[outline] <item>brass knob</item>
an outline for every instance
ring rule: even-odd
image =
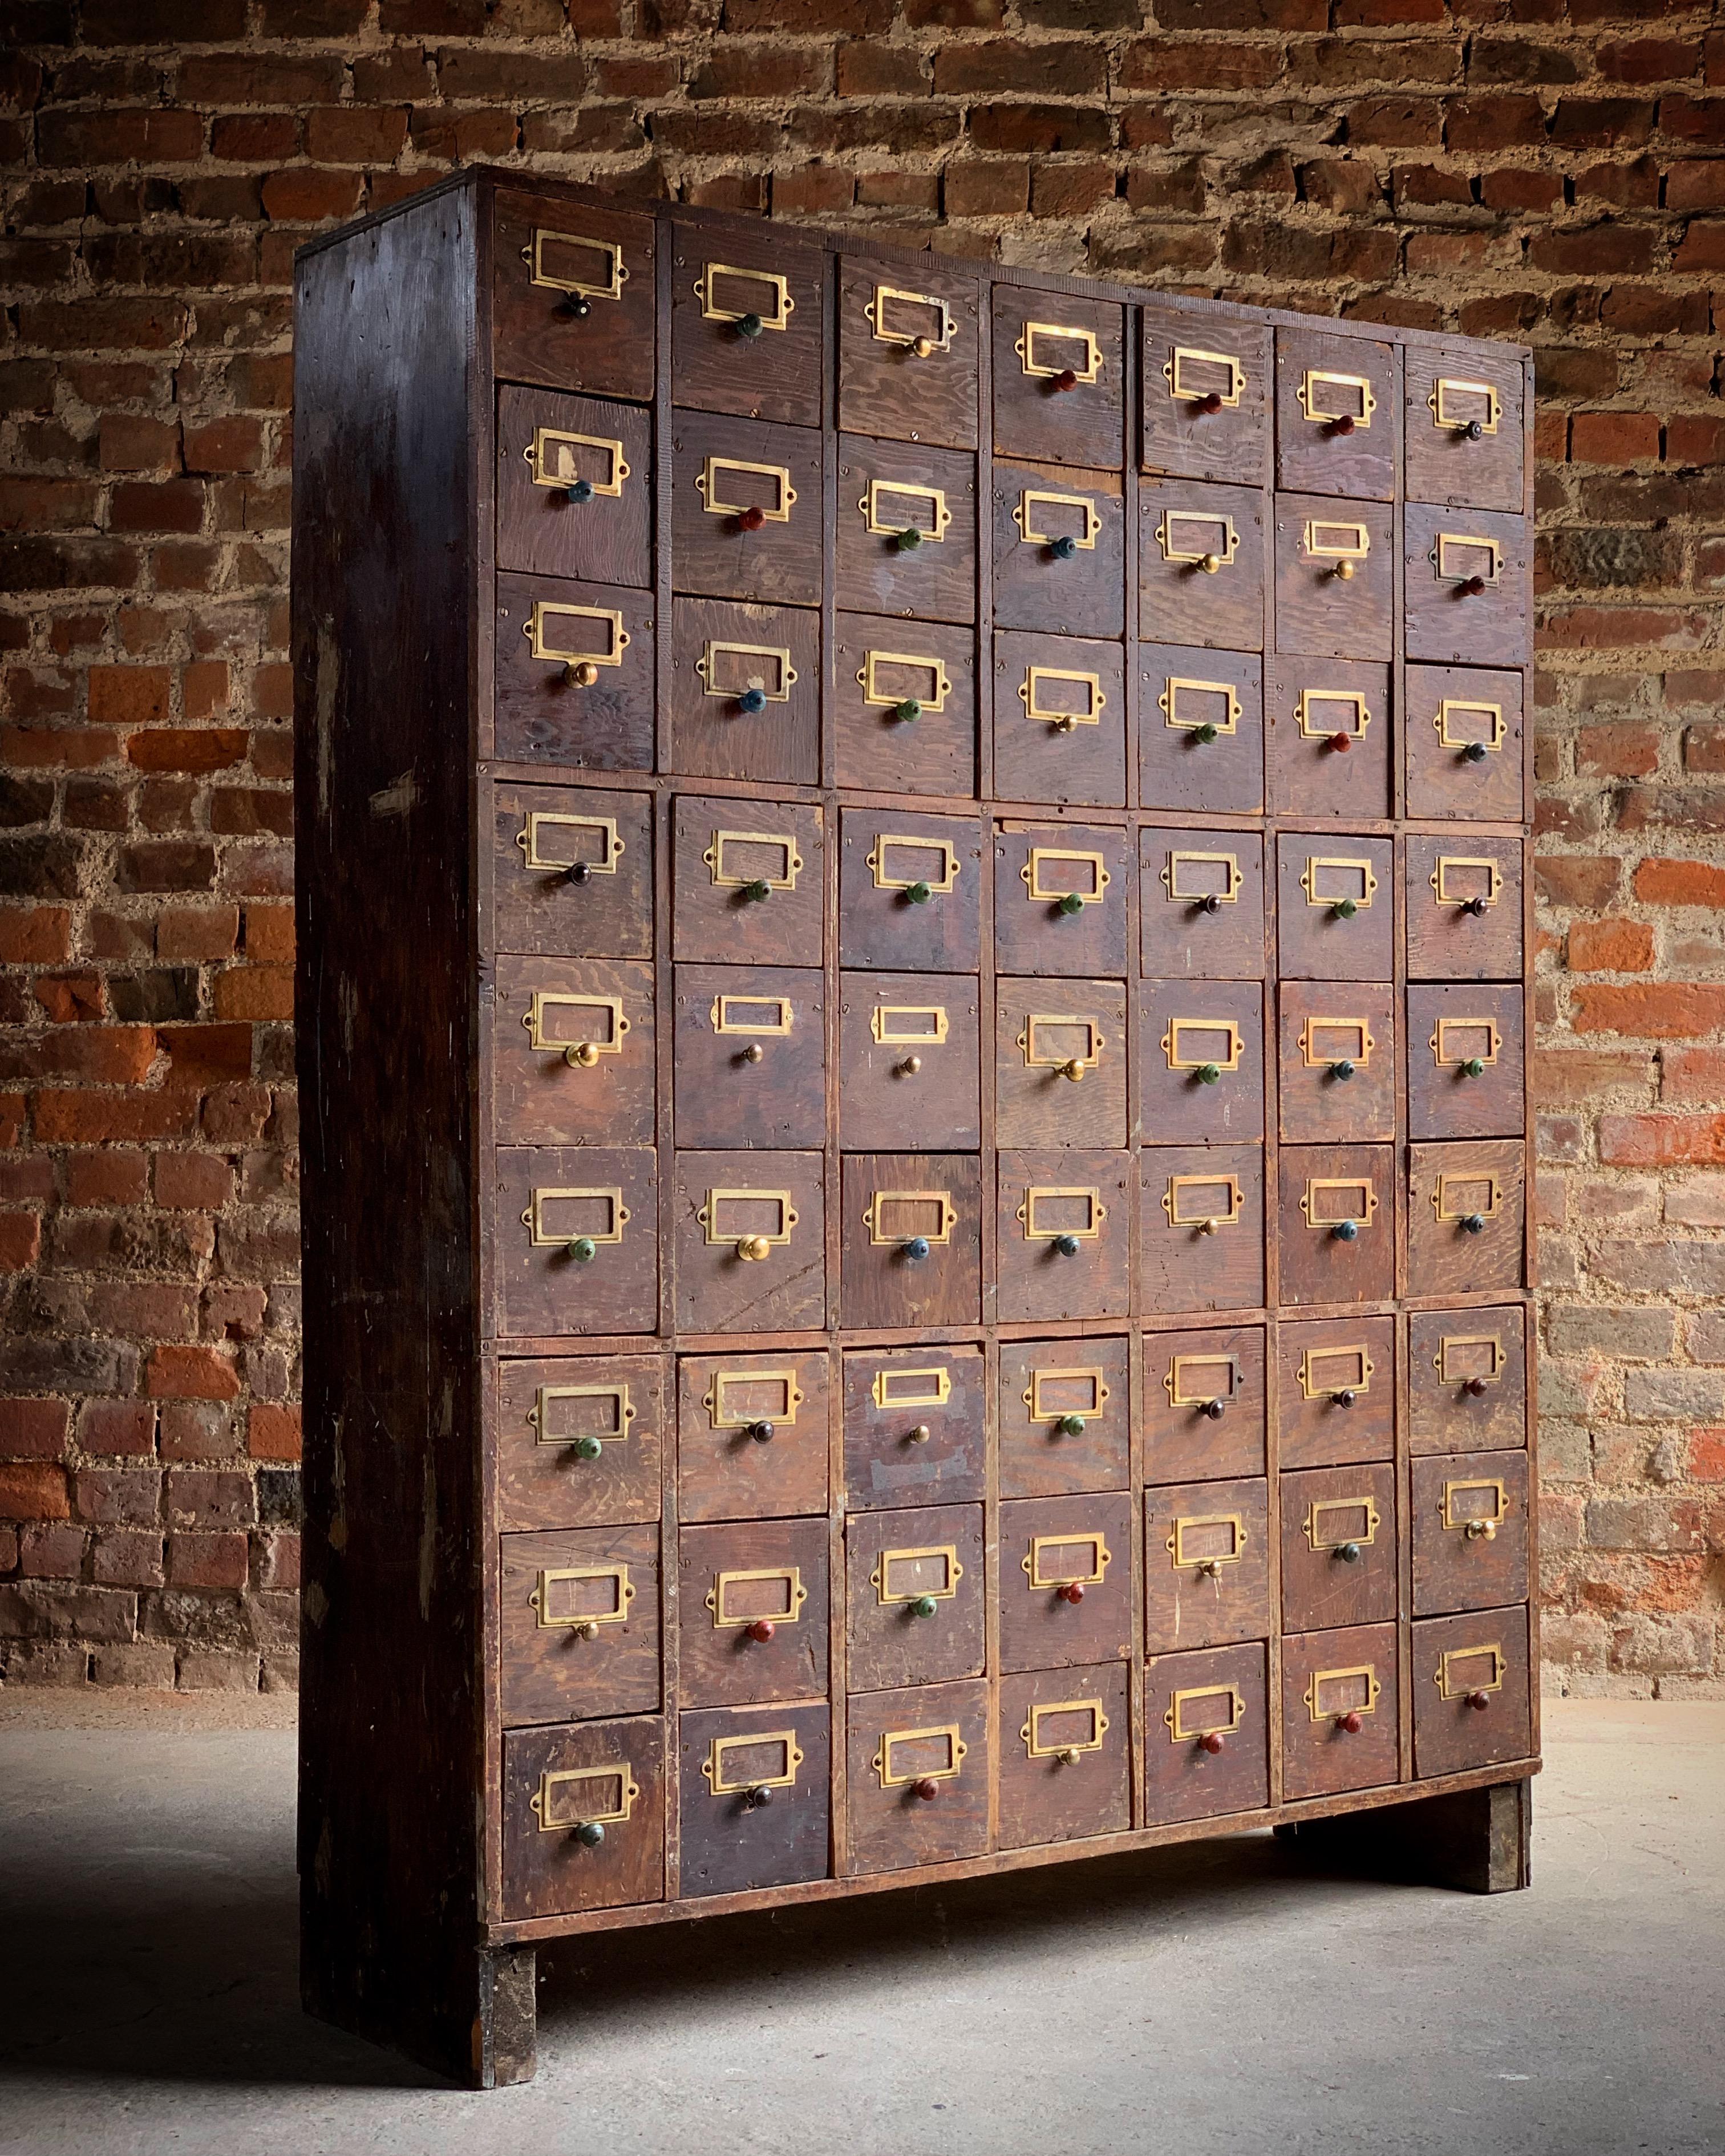
[[[1197,1224],[1197,1233],[1207,1236],[1213,1235],[1217,1232],[1221,1224],[1218,1219],[1211,1218]]]
[[[1074,1058],[1065,1061],[1059,1068],[1060,1075],[1073,1082],[1081,1082],[1085,1077],[1086,1066],[1081,1059]]]
[[[1352,581],[1355,572],[1355,567],[1352,559],[1343,558],[1332,564],[1331,573],[1337,581]]]
[[[563,1051],[565,1062],[572,1067],[591,1068],[596,1065],[598,1059],[599,1050],[597,1045],[589,1041],[568,1045]]]
[[[901,1075],[914,1076],[919,1074],[922,1067],[921,1056],[913,1053],[904,1059],[899,1066]]]
[[[932,341],[926,336],[918,336],[914,341],[910,348],[916,357],[925,359],[932,356],[935,349]]]
[[[1474,1519],[1466,1522],[1465,1532],[1468,1539],[1495,1540],[1497,1522],[1491,1519]]]
[[[769,1255],[771,1245],[766,1236],[755,1235],[741,1238],[736,1245],[737,1256],[743,1261],[750,1262],[764,1260]]]
[[[599,1635],[599,1628],[595,1621],[587,1620],[573,1627],[574,1637],[584,1641],[596,1640]]]
[[[1199,1576],[1216,1579],[1219,1578],[1219,1561],[1214,1558],[1200,1560],[1196,1568]]]
[[[758,1065],[763,1060],[764,1050],[759,1043],[750,1043],[741,1053],[741,1060],[751,1065]]]
[[[1052,731],[1060,734],[1070,734],[1075,731],[1076,720],[1074,716],[1068,714],[1059,714],[1051,720]]]
[[[1214,552],[1207,552],[1202,557],[1199,565],[1203,572],[1212,574],[1218,572],[1222,566],[1221,557]]]
[[[906,1434],[908,1443],[922,1445],[930,1441],[932,1435],[931,1427],[923,1422],[911,1427]]]
[[[598,675],[597,665],[591,661],[567,664],[564,670],[564,679],[575,686],[591,687],[596,684]]]
[[[1062,1766],[1073,1767],[1080,1763],[1081,1754],[1076,1747],[1066,1747],[1057,1754],[1059,1762]]]

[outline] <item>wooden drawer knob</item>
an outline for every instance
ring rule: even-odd
[[[923,542],[924,535],[919,528],[912,526],[903,528],[896,534],[894,542],[897,551],[908,552],[918,550]]]
[[[1338,1732],[1351,1734],[1359,1733],[1363,1725],[1363,1718],[1358,1711],[1351,1710],[1335,1717],[1334,1725]]]
[[[1049,378],[1049,388],[1050,392],[1055,393],[1070,392],[1077,387],[1078,377],[1074,370],[1068,368],[1061,370]]]
[[[1198,1740],[1198,1749],[1200,1756],[1214,1756],[1220,1753],[1225,1748],[1225,1738],[1223,1732],[1216,1731],[1204,1732]]]
[[[1476,742],[1466,744],[1459,752],[1459,759],[1466,763],[1476,764],[1483,762],[1488,752],[1485,743]]]
[[[1328,1068],[1328,1076],[1337,1082],[1346,1082],[1351,1081],[1356,1074],[1357,1066],[1352,1060],[1343,1058],[1332,1063]]]
[[[1343,414],[1330,419],[1326,425],[1325,431],[1328,435],[1337,438],[1348,438],[1355,431],[1355,419],[1350,415]]]
[[[576,1440],[573,1449],[576,1458],[583,1462],[590,1462],[602,1458],[603,1448],[600,1440],[593,1435],[583,1435]]]
[[[914,1236],[908,1239],[901,1245],[901,1254],[906,1261],[915,1263],[924,1260],[929,1255],[930,1244],[926,1237]]]
[[[735,521],[739,530],[745,532],[752,532],[760,530],[765,523],[765,512],[757,506],[751,506],[739,511]]]
[[[932,1779],[923,1779],[911,1785],[912,1791],[916,1797],[923,1801],[933,1801],[939,1795],[939,1783]]]
[[[756,715],[765,709],[767,699],[764,690],[757,687],[751,686],[741,693],[737,700],[739,711],[748,715]]]
[[[901,723],[913,723],[922,716],[922,706],[919,699],[906,698],[894,706],[891,715],[894,720]]]
[[[1468,1705],[1476,1711],[1485,1712],[1489,1707],[1491,1702],[1489,1692],[1481,1690],[1476,1690],[1468,1694]]]

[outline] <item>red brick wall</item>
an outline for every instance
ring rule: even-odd
[[[1528,338],[1540,349],[1543,1153],[1547,1645],[1564,1681],[1590,1689],[1719,1691],[1725,1466],[1725,452],[1714,283],[1725,271],[1725,40],[1707,9],[1636,0],[9,0],[20,46],[3,70],[6,228],[0,247],[0,649],[6,706],[0,790],[0,1655],[7,1681],[246,1686],[293,1681],[297,1424],[285,593],[290,254],[316,223],[388,203],[464,159],[492,158],[643,193],[883,228],[913,242],[1301,308]]]

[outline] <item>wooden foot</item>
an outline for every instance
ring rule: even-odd
[[[1358,1813],[1278,1825],[1274,1834],[1299,1853],[1327,1866],[1399,1878],[1412,1878],[1466,1892],[1491,1893],[1523,1889],[1531,1880],[1531,1783],[1525,1779],[1419,1799]]]
[[[316,1981],[312,1961],[302,1953],[302,2000],[308,2013],[407,2056],[464,2087],[488,2089],[530,2082],[536,2069],[536,1952],[531,1945],[475,1949],[455,1967],[444,1966],[431,1999],[412,1989],[371,1990],[362,1984],[337,1990]]]

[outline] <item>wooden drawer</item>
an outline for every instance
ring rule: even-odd
[[[498,1574],[500,1714],[506,1727],[653,1712],[660,1706],[659,1526],[649,1524],[504,1535],[501,1539]]]
[[[839,422],[847,430],[974,449],[977,441],[979,290],[976,279],[920,263],[913,270],[867,259],[841,258],[839,274]]]
[[[1264,847],[1260,834],[1244,831],[1146,827],[1140,831],[1141,970],[1147,978],[1204,980],[1262,978],[1266,970]]]
[[[1389,980],[1394,974],[1394,917],[1392,840],[1336,833],[1284,834],[1277,840],[1278,935],[1281,972],[1284,977],[1325,980]]]
[[[1404,510],[1405,570],[1404,638],[1408,659],[1441,664],[1524,666],[1531,663],[1531,527],[1526,517],[1472,509],[1452,510],[1409,502]]]
[[[995,1141],[1003,1147],[1123,1147],[1127,1142],[1126,1075],[1127,1059],[1125,990],[1120,981],[1000,978],[995,985]]]
[[[1145,1825],[1156,1825],[1261,1810],[1269,1803],[1269,1746],[1266,1648],[1257,1643],[1157,1657],[1147,1661],[1145,1677]]]
[[[1267,697],[1270,796],[1276,813],[1354,819],[1385,818],[1393,812],[1390,668],[1339,659],[1279,658],[1271,664]]]
[[[1281,650],[1324,658],[1388,661],[1394,648],[1394,529],[1390,506],[1363,501],[1336,501],[1322,495],[1278,495],[1276,499],[1275,545],[1277,644]],[[1389,732],[1387,709],[1381,718],[1385,736]]]
[[[1263,650],[1267,542],[1265,496],[1256,490],[1187,480],[1158,479],[1139,482],[1140,636],[1149,641],[1242,651]]]
[[[839,897],[840,961],[845,966],[910,971],[977,973],[980,964],[981,831],[975,820],[907,814],[898,809],[845,809]]]
[[[678,1511],[683,1522],[814,1515],[827,1509],[829,1486],[829,1369],[824,1351],[807,1351],[757,1355],[682,1357],[678,1364]]]
[[[984,1493],[985,1388],[982,1355],[973,1347],[931,1346],[846,1351],[843,1358],[845,1504],[851,1512],[901,1505],[910,1499],[932,1502],[980,1502]]]
[[[1404,353],[1405,490],[1409,501],[1462,504],[1482,509],[1519,512],[1524,508],[1524,462],[1526,456],[1523,365],[1507,353],[1495,356],[1476,344],[1466,353],[1412,346]]]
[[[1399,472],[1399,385],[1397,355],[1389,344],[1317,329],[1276,330],[1276,485],[1281,489],[1387,502],[1394,496]]]
[[[1215,814],[1262,814],[1265,802],[1262,659],[1255,653],[1215,651],[1199,646],[1149,644],[1140,646],[1140,801],[1147,807]]]
[[[506,1732],[503,1740],[503,1912],[506,1921],[518,1922],[593,1909],[660,1901],[665,1889],[665,1723],[656,1716]]]
[[[1409,1150],[1407,1293],[1416,1297],[1514,1288],[1524,1284],[1525,1147],[1520,1140],[1480,1140],[1445,1144],[1413,1144]]]
[[[829,1661],[829,1529],[825,1518],[687,1527],[679,1533],[679,1686],[684,1707],[737,1705],[820,1697],[826,1693]]]
[[[606,1357],[588,1359],[506,1360],[497,1366],[496,1472],[500,1524],[506,1529],[568,1527],[657,1520],[660,1509],[660,1455],[666,1411],[666,1368],[663,1357]]]
[[[690,1148],[821,1147],[825,1135],[825,1034],[824,975],[814,968],[680,965],[676,969],[674,1047],[675,1113],[677,1142]]]
[[[495,1263],[501,1301],[501,1328],[503,1337],[652,1332],[658,1322],[657,1161],[650,1148],[501,1147],[496,1152],[497,1215]]]
[[[823,960],[824,813],[816,806],[740,798],[710,799],[680,795],[675,804],[674,853],[674,954],[680,961],[819,966]]]
[[[494,198],[493,370],[496,377],[651,403],[655,377],[655,223],[650,214],[509,191]]]
[[[671,765],[678,773],[705,777],[751,779],[762,783],[819,784],[820,773],[819,732],[821,680],[819,614],[809,609],[755,606],[709,599],[679,598],[672,606]]]
[[[830,1840],[830,1716],[825,1703],[685,1711],[680,1717],[680,1896],[692,1898],[789,1884],[829,1876]]]
[[[679,1152],[675,1155],[673,1236],[676,1322],[690,1332],[794,1331],[820,1327],[825,1320],[824,1163],[819,1152]]]
[[[495,739],[497,756],[506,761],[550,762],[598,770],[650,771],[654,766],[654,615],[651,593],[623,587],[499,573],[495,583]]]
[[[988,1681],[973,1680],[853,1697],[849,1701],[846,1748],[847,1870],[853,1875],[900,1870],[983,1854],[990,1846],[990,1703]]]
[[[1270,1635],[1268,1489],[1264,1479],[1253,1479],[1152,1487],[1145,1492],[1145,1648],[1149,1655],[1202,1648]]]
[[[1012,1848],[1060,1843],[1126,1831],[1130,1828],[1131,1741],[1127,1666],[1117,1661],[1084,1669],[1015,1673],[999,1681],[996,1740],[1000,1846]]]
[[[1525,1758],[1532,1751],[1527,1610],[1523,1607],[1416,1621],[1412,1632],[1411,1676],[1414,1690],[1414,1748],[1415,1773],[1424,1778]]]
[[[1143,1334],[1143,1380],[1139,1391],[1138,1419],[1143,1439],[1145,1475],[1154,1482],[1264,1475],[1266,1471],[1267,1409],[1265,1333],[1254,1327]]]
[[[644,588],[651,584],[652,471],[650,414],[628,405],[504,386],[498,392],[495,481],[496,567],[503,571]]]
[[[997,460],[993,468],[991,518],[994,617],[1002,628],[1076,637],[1118,638],[1124,633],[1124,506],[1120,474]]]
[[[1001,1152],[998,1158],[998,1318],[1002,1323],[1127,1317],[1131,1314],[1131,1237],[1132,1157],[1125,1152],[1071,1150]]]
[[[1204,316],[1147,303],[1140,311],[1142,364],[1142,467],[1147,471],[1259,487],[1269,484],[1271,434],[1270,402],[1272,332],[1267,325],[1219,313]]]
[[[1096,976],[1125,974],[1131,834],[1117,828],[1013,823],[998,826],[993,843],[996,963],[1003,972]]]
[[[1263,1148],[1244,1145],[1224,1147],[1145,1147],[1141,1155],[1142,1183],[1139,1307],[1159,1313],[1262,1307],[1266,1296]]]
[[[1005,1498],[1064,1495],[1093,1490],[1122,1490],[1129,1487],[1131,1417],[1128,1340],[1086,1336],[1081,1339],[999,1343],[999,1485]]]
[[[1120,305],[1060,292],[997,285],[991,289],[993,438],[996,454],[1099,469],[1120,467],[1124,461],[1124,310]]]
[[[826,263],[822,249],[788,243],[783,229],[718,232],[679,220],[671,231],[671,396],[674,404],[814,428],[821,422]]]
[[[821,598],[822,462],[820,435],[806,429],[685,411],[674,413],[670,445],[672,583],[676,591],[782,604],[816,605]]]
[[[1121,1492],[1012,1501],[1001,1506],[999,1633],[1000,1666],[1003,1671],[1066,1668],[1128,1656],[1132,1634],[1131,1495]]]
[[[1469,984],[1412,986],[1408,990],[1408,1131],[1416,1139],[1520,1134],[1527,1117],[1523,1066],[1523,990],[1520,984]]]
[[[993,742],[996,794],[1008,798],[1119,806],[1125,801],[1125,685],[1123,651],[1117,643],[1088,642],[1045,634],[1001,632],[994,637]]]
[[[1387,985],[1355,982],[1322,983],[1286,982],[1279,988],[1280,1128],[1285,1142],[1343,1143],[1393,1139],[1396,1133],[1397,1032],[1394,990]]]
[[[1398,1534],[1394,1467],[1388,1462],[1284,1473],[1280,1481],[1282,1628],[1284,1631],[1303,1632],[1391,1620],[1398,1614]]]
[[[870,1691],[979,1676],[984,1668],[983,1508],[976,1504],[866,1512],[850,1517],[846,1526],[848,1671],[851,1685]]]
[[[1471,830],[1445,838],[1413,833],[1405,839],[1407,971],[1410,979],[1517,979],[1522,975],[1523,957],[1522,849],[1518,840],[1490,838]]]
[[[1160,1138],[1183,1142],[1218,1143],[1261,1141],[1265,1132],[1262,988],[1256,982],[1184,980],[1144,982],[1137,991],[1141,1111],[1145,1126]]]
[[[1277,1328],[1279,1456],[1281,1471],[1391,1460],[1394,1448],[1395,1338],[1393,1317],[1344,1317],[1282,1325]]]
[[[1286,1147],[1280,1154],[1280,1300],[1285,1306],[1389,1300],[1395,1288],[1394,1152],[1389,1146]]]
[[[837,603],[847,611],[966,624],[975,619],[978,533],[975,459],[969,454],[916,444],[845,434],[839,441],[835,568]]]
[[[491,797],[492,831],[490,930],[495,950],[521,953],[645,958],[652,956],[654,906],[652,806],[649,796],[593,789],[498,783]]]
[[[936,974],[845,973],[840,977],[839,1056],[839,1137],[846,1148],[896,1147],[902,1149],[972,1147],[980,1144],[980,1019],[978,983],[974,977]]]
[[[1399,1778],[1399,1703],[1396,1626],[1386,1624],[1287,1636],[1282,1642],[1282,1792],[1288,1801],[1393,1783]]]
[[[495,962],[493,1102],[494,1135],[503,1142],[646,1145],[653,1143],[656,1125],[654,972],[650,966],[634,962],[503,957]]]
[[[1483,1609],[1526,1600],[1529,1591],[1529,1469],[1525,1450],[1425,1457],[1413,1462],[1413,1608],[1415,1617]]]
[[[842,1158],[842,1193],[840,1323],[848,1327],[901,1327],[909,1329],[975,1324],[980,1318],[980,1172],[978,1155],[928,1153],[846,1154]]]
[[[887,792],[967,797],[976,792],[978,738],[975,638],[971,629],[931,622],[911,624],[885,616],[842,613],[836,617],[834,719],[839,783],[844,787]]]
[[[1518,1304],[1502,1307],[1417,1312],[1409,1317],[1409,1444],[1414,1455],[1517,1448],[1526,1446],[1527,1378],[1524,1309]]]
[[[1517,671],[1409,665],[1406,669],[1404,720],[1406,809],[1410,817],[1520,822],[1524,815],[1523,675]]]

